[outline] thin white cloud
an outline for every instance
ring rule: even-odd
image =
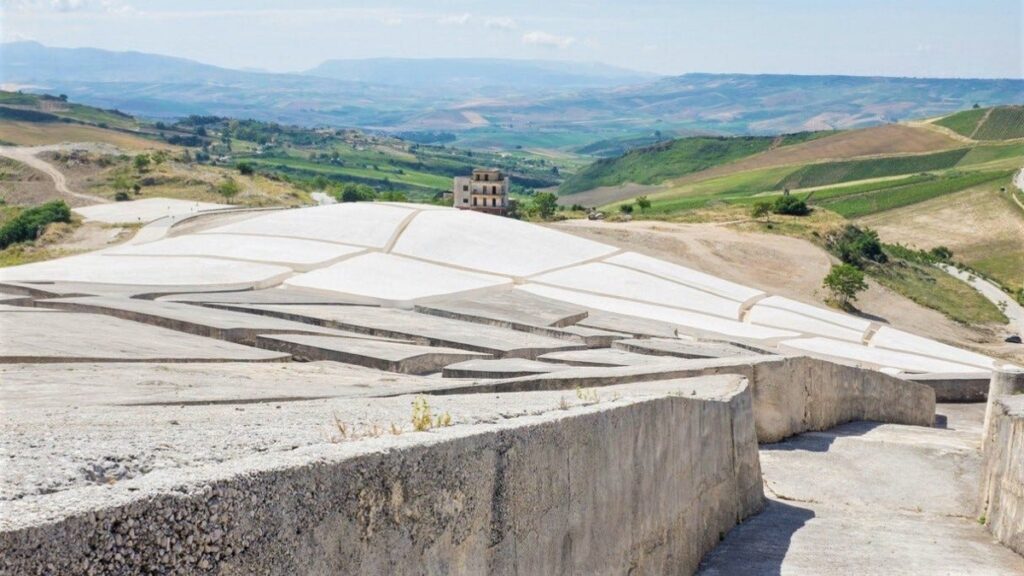
[[[439,18],[438,22],[442,24],[451,25],[466,25],[471,19],[471,15],[467,13],[460,14],[446,15]]]
[[[522,39],[523,43],[527,44],[564,49],[572,45],[577,40],[570,36],[561,36],[541,31],[532,31],[523,35]]]
[[[485,19],[484,24],[487,28],[502,30],[514,30],[517,26],[516,21],[508,17],[490,17]]]

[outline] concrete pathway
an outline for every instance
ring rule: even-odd
[[[108,199],[97,196],[74,192],[68,187],[64,174],[51,164],[39,158],[37,154],[43,152],[64,149],[60,146],[40,146],[36,147],[0,147],[0,156],[4,156],[27,165],[48,175],[54,182],[55,188],[59,193],[96,203],[109,203]]]
[[[732,530],[703,563],[699,572],[702,576],[829,575],[1003,575],[1024,574],[1024,559],[996,542],[978,521],[975,503],[979,484],[980,462],[979,447],[984,404],[938,406],[937,428],[928,428],[860,422],[840,426],[827,432],[804,434],[780,443],[762,446],[760,454],[769,502],[764,512]]]

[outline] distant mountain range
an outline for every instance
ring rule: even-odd
[[[156,119],[196,114],[210,114],[310,125],[345,126],[396,132],[454,132],[464,144],[491,147],[578,147],[601,139],[634,138],[654,133],[764,134],[814,129],[848,128],[949,113],[976,103],[987,105],[1024,102],[1024,80],[929,79],[829,76],[702,74],[662,77],[599,64],[495,59],[399,59],[331,60],[303,73],[283,74],[228,69],[179,58],[134,52],[114,52],[89,48],[53,48],[29,41],[0,44],[0,84],[30,91],[66,94],[78,101]]]

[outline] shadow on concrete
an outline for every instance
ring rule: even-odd
[[[799,507],[783,501],[769,499],[763,512],[731,530],[722,542],[703,559],[697,573],[702,576],[781,576],[783,564],[788,553],[793,537],[815,514],[812,510]]]
[[[881,423],[868,421],[858,421],[841,425],[824,432],[810,432],[791,437],[781,442],[761,445],[758,450],[765,451],[795,451],[828,452],[836,438],[843,437],[861,436],[881,425]]]

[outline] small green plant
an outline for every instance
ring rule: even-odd
[[[151,157],[147,154],[139,154],[134,157],[133,164],[136,170],[141,173],[147,171],[151,163]]]
[[[422,432],[434,428],[451,426],[452,419],[448,411],[434,417],[428,401],[425,396],[419,396],[413,401],[412,408],[412,422],[414,430]]]
[[[636,198],[635,201],[636,208],[642,213],[649,209],[651,206],[651,202],[645,194]]]

